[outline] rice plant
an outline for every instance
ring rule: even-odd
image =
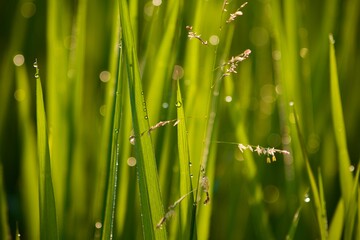
[[[0,239],[358,239],[360,234],[359,167],[358,139],[360,111],[357,95],[360,89],[359,72],[359,1],[294,1],[162,0],[106,1],[92,2],[81,0],[75,2],[51,0],[47,2],[17,1],[0,4],[1,39],[0,94]]]

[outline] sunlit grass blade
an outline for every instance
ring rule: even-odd
[[[334,132],[339,154],[338,157],[340,180],[342,196],[344,200],[345,207],[345,211],[349,210],[348,205],[350,201],[350,196],[353,184],[351,173],[349,170],[350,165],[350,161],[349,154],[347,149],[346,132],[344,120],[340,93],[339,83],[337,71],[337,66],[335,53],[334,42],[332,35],[331,34],[329,38],[330,48],[330,88],[331,106],[333,122]]]
[[[343,200],[341,197],[340,199],[335,210],[335,212],[332,218],[329,229],[329,240],[336,240],[341,239],[342,234],[344,225],[344,215],[345,217],[344,209],[344,205]]]
[[[137,163],[138,180],[140,193],[141,208],[143,229],[143,234],[145,239],[166,239],[166,229],[156,229],[157,222],[163,217],[164,213],[160,191],[155,156],[150,133],[141,134],[149,129],[149,125],[145,99],[141,81],[136,49],[128,10],[127,1],[123,0],[119,0],[119,6],[120,20],[122,28],[122,32],[125,64],[127,68],[128,78],[128,84],[130,96],[130,101],[135,140],[135,148]]]
[[[328,235],[328,224],[326,206],[325,194],[324,191],[323,180],[320,168],[318,170],[318,178],[319,194],[320,198],[321,214],[321,223],[324,228],[324,229],[326,232],[326,238]]]
[[[199,239],[207,239],[211,238],[211,218],[213,209],[211,209],[215,206],[214,201],[214,185],[216,181],[215,177],[216,171],[216,161],[217,157],[216,154],[218,146],[213,141],[210,148],[209,159],[206,170],[206,176],[209,182],[209,188],[210,202],[204,206],[204,200],[200,201],[197,206],[198,206],[198,212],[197,217],[198,221],[196,223],[197,235]],[[216,139],[218,135],[219,129],[218,127],[215,127],[213,134],[213,139]],[[214,124],[217,126],[217,122]],[[204,193],[201,194],[205,195]],[[201,198],[204,199],[205,197]]]
[[[300,219],[300,215],[302,207],[300,206],[295,213],[293,218],[291,226],[288,233],[286,237],[286,240],[290,240],[294,239],[295,235],[298,225],[299,219]]]
[[[158,119],[160,111],[159,107],[163,101],[164,95],[168,91],[159,92],[159,89],[167,89],[171,83],[168,79],[174,65],[176,54],[176,47],[179,47],[178,44],[177,34],[179,33],[179,29],[177,23],[179,16],[180,1],[166,1],[166,11],[164,11],[165,7],[165,2],[163,8],[159,8],[159,12],[158,16],[154,17],[149,32],[150,36],[148,40],[150,42],[158,43],[158,47],[156,51],[154,51],[154,46],[150,45],[151,52],[148,48],[146,54],[146,59],[154,59],[146,64],[146,68],[144,71],[144,81],[151,83],[148,88],[148,93],[151,98],[151,103],[149,100],[148,106],[149,116],[153,119]],[[166,22],[165,29],[159,28],[159,27],[166,18]],[[177,73],[180,75],[183,73]]]
[[[36,95],[37,129],[37,133],[39,165],[39,179],[40,213],[40,239],[44,240],[47,239],[58,239],[57,219],[56,213],[54,193],[53,185],[52,180],[52,171],[50,163],[50,158],[47,128],[44,104],[42,89],[37,63],[35,60],[34,66],[36,69]]]
[[[326,210],[324,205],[323,207],[323,202],[321,201],[323,197],[319,191],[315,178],[308,159],[306,148],[303,137],[301,132],[299,123],[295,109],[294,105],[292,105],[293,115],[295,119],[296,131],[300,144],[300,146],[302,153],[303,160],[305,161],[306,166],[306,170],[308,177],[312,194],[312,197],[316,211],[316,215],[319,227],[321,239],[327,239],[328,236],[327,227]]]
[[[119,137],[119,131],[121,122],[122,108],[122,101],[124,93],[123,88],[124,83],[120,81],[121,75],[122,77],[120,70],[123,64],[122,57],[122,51],[119,52],[118,69],[119,69],[115,80],[115,89],[114,100],[112,101],[113,105],[108,107],[112,109],[109,111],[111,119],[108,131],[112,133],[109,136],[112,138],[108,141],[109,149],[108,155],[109,159],[106,161],[109,162],[107,188],[106,200],[105,207],[104,218],[103,223],[104,223],[102,235],[102,239],[112,239],[114,234],[115,208],[117,192],[118,176],[118,169],[120,152]]]
[[[194,233],[196,237],[195,229],[195,219],[192,215],[193,204],[194,198],[192,191],[191,165],[191,162],[189,154],[188,137],[186,127],[186,121],[184,111],[183,99],[182,98],[179,80],[177,80],[177,116],[179,121],[178,126],[178,149],[179,155],[180,177],[180,196],[183,196],[190,192],[191,193],[182,203],[179,207],[180,211],[179,213],[180,221],[180,239],[193,239]]]
[[[356,220],[356,215],[359,214],[358,203],[357,204],[358,198],[357,200],[358,194],[359,182],[360,164],[360,162],[357,166],[357,168],[354,185],[351,193],[350,198],[349,207],[347,211],[345,220],[344,239],[347,240],[356,239],[356,233],[354,230],[356,226],[355,224]]]
[[[32,77],[30,81],[25,65],[17,67],[15,72],[16,74],[16,86],[23,93],[23,97],[18,100],[18,112],[19,118],[23,120],[19,122],[19,128],[22,141],[21,158],[21,184],[23,187],[21,193],[22,198],[27,200],[22,202],[24,210],[23,220],[25,220],[25,227],[23,231],[29,239],[39,239],[39,195],[38,162],[36,144],[36,129],[33,120],[33,110],[31,105],[32,101],[32,96],[29,82],[34,80]]]

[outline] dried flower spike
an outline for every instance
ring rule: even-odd
[[[173,209],[169,209],[169,210],[165,215],[165,216],[161,218],[161,219],[156,226],[157,229],[162,228],[163,224],[175,214],[175,211]]]
[[[234,13],[231,13],[229,18],[226,22],[226,23],[230,23],[234,21],[238,16],[242,16],[243,14],[244,13],[240,10],[243,8],[247,5],[247,2],[246,2],[240,6]]]
[[[195,189],[191,191],[184,195],[176,201],[171,205],[168,207],[168,211],[165,214],[160,220],[156,226],[157,229],[162,228],[163,224],[175,214],[175,210],[174,210],[177,205],[181,203],[182,200],[192,193]]]
[[[226,0],[224,0],[222,10],[223,8],[223,12],[227,12],[226,5],[227,5],[230,3]]]
[[[241,62],[248,58],[251,53],[251,51],[250,49],[246,49],[244,52],[236,56],[232,56],[230,60],[221,66],[231,65],[230,66],[223,75],[223,77],[232,75],[230,74],[232,73],[237,73],[236,71],[237,65],[238,67],[239,62]]]
[[[152,126],[147,130],[141,133],[141,137],[142,136],[146,133],[150,134],[152,131],[160,127],[162,127],[170,123],[174,123],[173,126],[175,126],[181,121],[178,119],[172,119],[174,120],[161,121],[156,124]],[[135,145],[135,136],[133,133],[129,138],[130,143],[133,145]]]
[[[188,30],[188,35],[189,39],[195,38],[199,40],[203,45],[207,45],[208,43],[208,42],[203,40],[201,37],[201,35],[196,33],[197,32],[192,31],[193,27],[191,26],[186,26],[187,32]]]
[[[290,154],[288,151],[284,150],[276,149],[272,147],[273,148],[265,148],[258,145],[257,146],[247,145],[241,143],[237,145],[239,146],[238,147],[241,152],[243,152],[248,149],[252,152],[254,152],[254,151],[260,155],[267,155],[266,163],[276,162],[276,158],[275,154],[277,153],[282,154]]]
[[[203,205],[205,205],[210,202],[209,191],[209,180],[207,176],[205,176],[205,170],[202,166],[201,170],[203,175],[202,175],[200,183],[201,191],[205,192],[206,194],[206,198],[203,203],[205,204]]]

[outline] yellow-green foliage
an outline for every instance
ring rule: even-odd
[[[182,0],[56,1],[39,2],[28,0],[0,4],[0,238],[41,239],[316,239],[358,239],[360,235],[358,145],[360,110],[358,96],[360,89],[359,9],[360,1],[296,1]]]

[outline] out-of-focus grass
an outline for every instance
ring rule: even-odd
[[[37,145],[36,136],[35,85],[33,62],[36,57],[41,70],[47,125],[49,152],[56,210],[57,228],[61,239],[95,239],[110,237],[124,239],[150,238],[159,235],[173,239],[189,234],[200,239],[284,239],[287,235],[291,239],[325,238],[327,234],[330,239],[358,237],[360,229],[358,209],[359,205],[358,178],[353,175],[358,166],[358,139],[360,111],[357,95],[360,89],[359,77],[359,1],[295,2],[275,0],[269,1],[251,1],[241,9],[242,1],[232,1],[224,5],[224,1],[120,1],[127,6],[129,15],[119,14],[119,2],[51,1],[45,4],[31,1],[1,3],[0,100],[0,160],[3,167],[2,181],[6,195],[1,194],[0,207],[8,210],[8,214],[1,213],[1,227],[8,225],[14,238],[18,221],[22,239],[38,239],[43,226],[40,222]],[[276,155],[277,161],[266,165],[267,156],[238,150],[236,142],[288,150],[290,155]],[[221,65],[246,49],[253,51],[247,60],[239,63],[236,74],[221,78],[225,70]],[[186,196],[174,209],[176,214],[164,222],[160,230],[156,226],[172,204],[182,196]],[[208,178],[210,202],[204,206],[206,194],[200,184],[203,177]],[[195,38],[189,40],[186,26],[190,26],[208,45]],[[236,10],[243,12],[231,23],[225,22]],[[329,48],[328,37],[331,32],[335,41]],[[173,121],[161,127],[156,124],[169,120]],[[292,112],[290,101],[296,106],[297,113]],[[135,147],[128,139],[135,135]],[[177,89],[181,89],[181,101],[178,96]],[[121,54],[127,61],[118,61]],[[181,108],[177,108],[177,100],[181,102]],[[193,195],[184,195],[193,189]],[[176,119],[181,121],[173,127]]]

